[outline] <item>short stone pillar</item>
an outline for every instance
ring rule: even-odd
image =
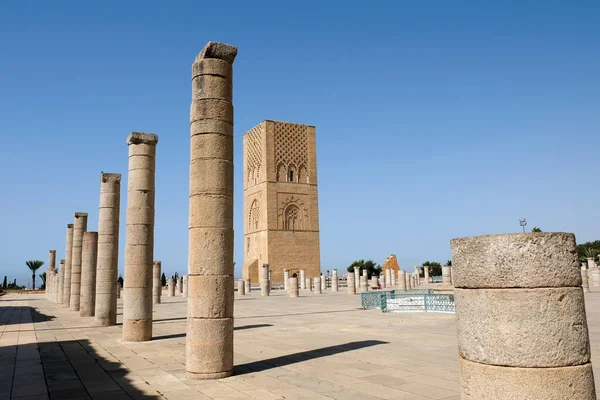
[[[312,290],[312,282],[311,278],[308,278],[307,276],[305,284],[307,290]]]
[[[248,294],[250,294],[252,289],[251,286],[251,281],[250,279],[246,279],[244,282],[245,286],[245,292]]]
[[[115,283],[118,278],[119,241],[121,173],[100,173],[100,194],[98,220],[98,248],[96,272],[96,291],[94,324],[98,326],[112,326],[117,324],[117,300],[119,296]]]
[[[454,287],[462,400],[531,399],[557,400],[568,399],[596,399],[590,352],[590,347],[580,269],[578,264],[575,238],[573,234],[544,232],[494,235],[453,239],[451,243],[454,274]]]
[[[116,285],[117,289],[116,291],[117,293],[117,299],[120,299],[121,297],[122,285],[120,281],[117,281]]]
[[[88,213],[76,212],[74,216],[73,242],[72,253],[71,278],[71,289],[70,310],[75,311],[80,311],[81,278],[82,258],[83,234],[87,229],[87,223]]]
[[[412,275],[410,273],[406,273],[405,276],[406,284],[406,288],[407,290],[411,290],[412,288]]]
[[[315,295],[319,295],[322,294],[322,286],[321,284],[322,280],[322,276],[318,277],[315,277],[314,280],[314,291]]]
[[[385,285],[387,285],[386,281],[387,281],[385,274],[386,273],[382,273],[379,278],[377,282],[381,284],[381,288],[384,289],[388,286]]]
[[[429,266],[423,266],[424,272],[424,277],[425,283],[430,283],[429,268]]]
[[[367,276],[368,278],[368,273],[367,269],[363,269],[362,272],[362,276]]]
[[[352,295],[356,295],[355,275],[353,272],[349,272],[347,278],[347,290],[348,294]]]
[[[591,287],[588,289],[592,292],[600,292],[600,269],[596,268],[595,268],[591,270],[588,270],[588,274],[591,274]]]
[[[390,269],[386,269],[385,272],[385,287],[388,288],[392,286],[392,270]]]
[[[396,271],[392,270],[390,276],[391,274],[391,287],[394,288],[395,288],[397,284],[396,277]]]
[[[241,296],[245,296],[245,284],[244,280],[239,280],[237,283],[237,287],[238,295]]]
[[[60,260],[59,264],[58,277],[58,284],[57,288],[56,301],[58,304],[62,304],[63,300],[63,285],[64,281],[65,265],[66,260],[62,259],[64,260]]]
[[[52,301],[53,295],[53,290],[54,288],[53,283],[53,279],[48,279],[53,276],[54,271],[56,267],[56,250],[49,250],[49,255],[47,269],[46,278],[45,297]]]
[[[269,296],[270,294],[269,269],[269,264],[263,264],[259,271],[260,275],[259,277],[260,281],[261,296]]]
[[[306,270],[302,269],[300,271],[300,288],[302,289],[306,289],[306,284],[305,271]]]
[[[355,287],[355,292],[358,292],[360,289],[360,270],[358,267],[354,267],[354,271],[353,271]]]
[[[188,294],[188,276],[186,275],[185,274],[182,278],[182,297],[187,298]]]
[[[161,267],[162,261],[153,261],[153,275],[152,298],[152,304],[161,304],[162,288],[162,276]]]
[[[418,286],[418,275],[417,273],[413,273],[412,276],[413,280],[412,285],[413,288],[417,288]]]
[[[289,271],[288,269],[284,269],[283,272],[284,286],[284,290],[288,290]]]
[[[379,287],[379,282],[377,277],[376,276],[372,276],[370,284],[370,287],[376,289]]]
[[[292,297],[299,297],[299,292],[298,281],[297,277],[292,277],[290,278],[289,279],[288,286],[289,296]]]
[[[403,270],[399,270],[398,273],[398,289],[401,290],[406,290],[407,287],[406,282],[406,272]]]
[[[442,271],[443,285],[446,286],[452,286],[451,276],[450,273],[451,273],[450,270],[451,267],[445,265],[445,266],[442,267]]]
[[[82,257],[81,281],[80,298],[80,317],[90,317],[95,315],[96,287],[97,256],[98,252],[98,232],[83,232]]]
[[[177,286],[179,293],[179,294],[183,294],[184,289],[183,286],[183,276],[180,276],[179,279],[179,283],[178,281]]]
[[[321,292],[325,292],[326,288],[326,277],[323,275],[321,275],[320,278],[320,282]]]
[[[175,295],[176,281],[177,280],[173,278],[169,278],[167,281],[168,285],[168,297],[174,297]]]
[[[587,260],[588,269],[593,269],[597,268],[597,266],[595,262],[594,258],[592,258],[588,257]]]
[[[332,275],[331,288],[333,292],[337,292],[338,290],[338,278],[337,269],[334,269],[332,273]]]
[[[73,224],[67,224],[66,243],[66,248],[65,263],[63,275],[62,294],[62,303],[63,307],[68,308],[70,307],[71,280],[72,251],[73,241]]]
[[[588,271],[586,267],[581,267],[582,286],[584,293],[588,293],[589,292],[589,288]]]
[[[360,286],[359,284],[360,293],[364,293],[368,292],[368,283],[367,276],[365,275],[361,275],[359,279],[360,279]]]
[[[154,252],[155,182],[155,171],[156,151],[158,136],[150,133],[132,132],[127,139],[129,157],[126,220],[126,235],[124,261],[124,276],[123,327],[122,332],[124,341],[138,342],[152,340],[152,314],[153,308],[152,297]]]

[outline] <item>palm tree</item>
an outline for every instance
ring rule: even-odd
[[[35,285],[36,271],[45,264],[43,263],[45,262],[38,260],[30,260],[25,262],[28,268],[32,271],[32,289],[35,290]]]

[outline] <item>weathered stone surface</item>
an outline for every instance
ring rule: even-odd
[[[504,289],[454,289],[457,324],[459,352],[466,359],[488,364],[518,367],[552,367],[583,364],[590,360],[589,340],[585,313],[583,292],[580,287],[568,288]]]
[[[263,264],[259,271],[260,286],[261,292],[261,296],[269,296],[270,292],[269,271],[269,265],[267,264]]]
[[[521,368],[494,366],[471,362],[459,357],[459,363],[461,379],[461,399],[484,400],[590,400],[596,400],[592,364],[554,368]]]
[[[167,280],[168,292],[168,297],[174,297],[175,295],[176,280],[174,278],[170,278]]]
[[[160,304],[161,302],[162,290],[161,261],[153,261],[153,277],[152,296],[153,304]]]
[[[337,269],[334,269],[332,273],[331,284],[331,289],[333,292],[337,292],[338,290],[338,276]]]
[[[395,273],[400,270],[400,267],[398,263],[397,258],[395,254],[391,254],[391,255],[387,257],[387,258],[382,265],[382,270],[385,274],[386,273],[385,271],[389,270],[394,272]]]
[[[217,379],[226,377],[232,375],[233,365],[233,318],[214,319],[196,318],[188,317],[187,328],[186,353],[186,363],[187,377],[190,379]],[[190,338],[202,338],[202,340],[190,340]]]
[[[244,280],[240,280],[237,282],[238,294],[239,296],[243,296],[246,294],[245,291],[245,282]]]
[[[367,276],[365,275],[361,275],[359,279],[360,279],[360,292],[363,293],[367,292],[368,290],[368,285]]]
[[[97,251],[98,234],[97,232],[83,232],[82,257],[81,278],[80,301],[80,316],[85,317],[90,317],[95,315],[95,307],[96,295],[95,291],[96,287]]]
[[[71,273],[72,257],[73,235],[73,224],[67,224],[66,245],[66,251],[64,272],[63,281],[62,303],[63,307],[70,308],[71,286]]]
[[[80,311],[81,278],[82,258],[83,233],[87,230],[87,223],[88,213],[76,212],[74,216],[73,241],[72,250],[71,281],[71,290],[70,309],[73,311]]]
[[[60,264],[58,274],[58,290],[56,298],[57,303],[62,304],[63,300],[63,290],[64,280],[65,264],[66,260],[60,260]]]
[[[453,283],[455,287],[472,288],[504,288],[519,287],[523,288],[577,286],[581,286],[581,278],[576,248],[575,236],[570,233],[557,233],[543,232],[541,233],[529,233],[507,234],[459,238],[451,240],[453,269]]]
[[[288,288],[290,297],[299,297],[299,293],[298,280],[296,277],[291,277],[293,278],[289,278]]]
[[[348,294],[352,295],[356,295],[355,274],[352,272],[351,271],[348,275],[347,286],[348,284],[347,288]]]
[[[233,301],[228,300],[234,296],[233,276],[217,275],[190,275],[188,278],[188,317],[202,315],[206,318],[230,318],[233,314]],[[220,296],[214,296],[217,291],[222,292]]]
[[[314,281],[313,285],[314,287],[314,291],[315,295],[319,295],[322,294],[321,283],[321,277],[313,277]]]

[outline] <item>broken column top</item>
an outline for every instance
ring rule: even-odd
[[[74,215],[75,218],[83,217],[87,217],[88,215],[88,213],[84,212],[75,212]]]
[[[237,54],[237,47],[232,45],[227,44],[218,42],[209,41],[197,56],[194,62],[198,62],[204,59],[220,59],[228,62],[233,63],[235,58]]]
[[[117,183],[121,181],[121,174],[119,173],[106,173],[102,172],[100,178],[101,176],[101,182],[105,183],[108,182],[113,182]]]
[[[133,144],[143,144],[156,145],[158,141],[158,135],[150,133],[138,132],[131,132],[126,141],[128,145]]]
[[[161,261],[153,261],[153,264],[156,265],[158,264],[159,265],[163,262]]]
[[[49,250],[50,253],[56,253],[56,250]]]
[[[73,228],[74,226],[74,224],[67,224],[67,228]]]

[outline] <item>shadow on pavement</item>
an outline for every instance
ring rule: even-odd
[[[250,329],[253,329],[265,327],[270,327],[274,325],[270,324],[256,324],[254,325],[248,325],[236,327],[234,327],[234,331]],[[185,337],[187,333],[183,332],[185,333],[171,334],[169,335],[155,336],[151,339],[154,340],[161,340],[177,338]]]

